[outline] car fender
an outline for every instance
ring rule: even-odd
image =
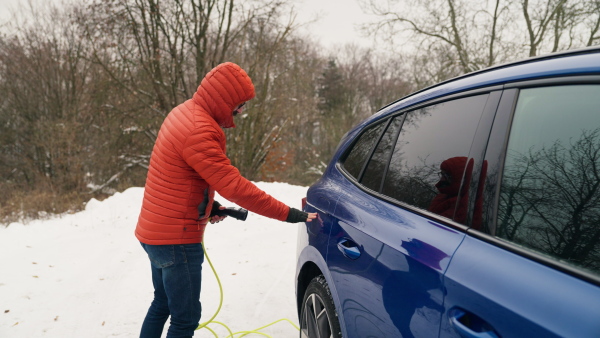
[[[299,289],[298,291],[298,286],[300,274],[304,271],[304,267],[308,264],[313,264],[318,268],[328,284],[337,313],[340,313],[339,303],[340,303],[337,291],[335,285],[332,281],[332,277],[328,268],[327,267],[325,259],[321,253],[313,246],[306,246],[298,255],[295,283],[296,297],[298,297]],[[343,336],[346,336],[346,328],[344,320],[342,316],[338,316],[339,321]],[[298,306],[300,310],[302,300],[300,298]],[[298,311],[298,315],[300,316],[300,311]]]

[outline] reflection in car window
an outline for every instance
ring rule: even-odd
[[[382,183],[383,175],[391,154],[391,152],[395,144],[398,131],[404,117],[403,115],[395,118],[385,132],[385,133],[376,148],[361,180],[361,183],[365,186],[373,190],[378,192]]]
[[[510,136],[501,186],[497,225],[495,235],[600,275],[600,85],[578,85],[525,89],[520,92]]]
[[[473,167],[473,161],[467,160],[471,144],[488,96],[484,94],[442,103],[416,110],[408,113],[393,153],[382,191],[386,195],[419,208],[431,211],[452,219],[457,209],[455,220],[465,223],[467,210],[468,189],[460,189],[470,184],[470,171]],[[469,171],[463,181],[465,170]]]
[[[380,123],[370,128],[363,133],[350,152],[343,165],[345,169],[349,174],[358,179],[361,171],[373,147],[378,140],[381,134],[383,129],[386,125],[385,121],[384,123]]]

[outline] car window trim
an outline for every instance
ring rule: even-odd
[[[491,128],[488,133],[488,137],[487,144],[484,151],[483,160],[488,162],[488,172],[502,172],[504,168],[504,163],[501,159],[507,155],[505,153],[507,148],[509,132],[518,97],[519,90],[515,88],[503,90],[495,113]],[[490,214],[486,214],[486,219],[490,219],[490,225],[482,224],[487,228],[495,229],[498,212],[499,190],[498,188],[501,182],[501,176],[497,175],[495,181],[490,181],[485,185],[494,184],[494,189],[489,193],[491,206]],[[486,191],[488,187],[484,187],[484,198],[488,197]],[[481,233],[486,233],[483,229]]]
[[[509,140],[517,104],[520,94],[520,88],[508,88],[505,92],[511,92],[509,98],[513,101],[507,103],[510,104],[510,110],[508,114],[508,121],[503,132],[504,136],[501,143],[501,147],[498,156],[498,174],[496,178],[493,203],[492,218],[491,217],[492,224],[491,228],[496,232],[497,222],[499,210],[500,193],[506,159]],[[496,123],[496,119],[502,118],[497,111],[494,121],[494,125]],[[489,150],[486,147],[486,156]],[[492,132],[490,130],[490,138]],[[498,109],[500,109],[499,105]]]
[[[434,98],[424,101],[418,102],[390,113],[391,116],[394,116],[408,112],[432,105],[463,98],[485,94],[488,94],[495,91],[501,91],[504,89],[504,85],[493,85],[459,92],[450,94],[440,97]],[[399,100],[398,104],[402,103]]]
[[[524,89],[533,87],[537,88],[541,87],[554,86],[573,85],[596,84],[600,84],[600,76],[596,75],[582,75],[578,76],[554,77],[533,80],[529,80],[516,82],[508,83],[504,85],[504,89]]]
[[[468,158],[473,159],[475,164],[471,183],[468,187],[469,201],[466,225],[472,226],[476,202],[478,197],[478,187],[480,183],[480,177],[483,166],[486,159],[485,156],[490,140],[490,136],[496,116],[500,106],[500,103],[504,94],[504,90],[494,90],[489,93],[487,101],[481,116],[469,151]],[[482,144],[478,149],[478,142]],[[483,191],[480,197],[483,198]]]

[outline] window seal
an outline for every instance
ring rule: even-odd
[[[504,85],[494,85],[490,86],[478,88],[446,95],[430,99],[426,101],[418,102],[411,105],[398,110],[388,115],[393,117],[397,115],[420,109],[431,105],[443,103],[444,102],[477,95],[488,94],[495,91],[501,91],[504,89]]]
[[[542,79],[530,80],[508,83],[504,84],[504,89],[513,89],[511,88],[523,89],[533,87],[541,87],[556,86],[571,85],[594,84],[600,84],[600,75],[578,75],[576,76],[548,77]]]

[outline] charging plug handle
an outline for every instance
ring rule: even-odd
[[[229,216],[242,221],[245,221],[247,217],[248,213],[247,209],[230,207],[225,209],[221,210],[220,209],[215,211],[214,214],[220,216]]]

